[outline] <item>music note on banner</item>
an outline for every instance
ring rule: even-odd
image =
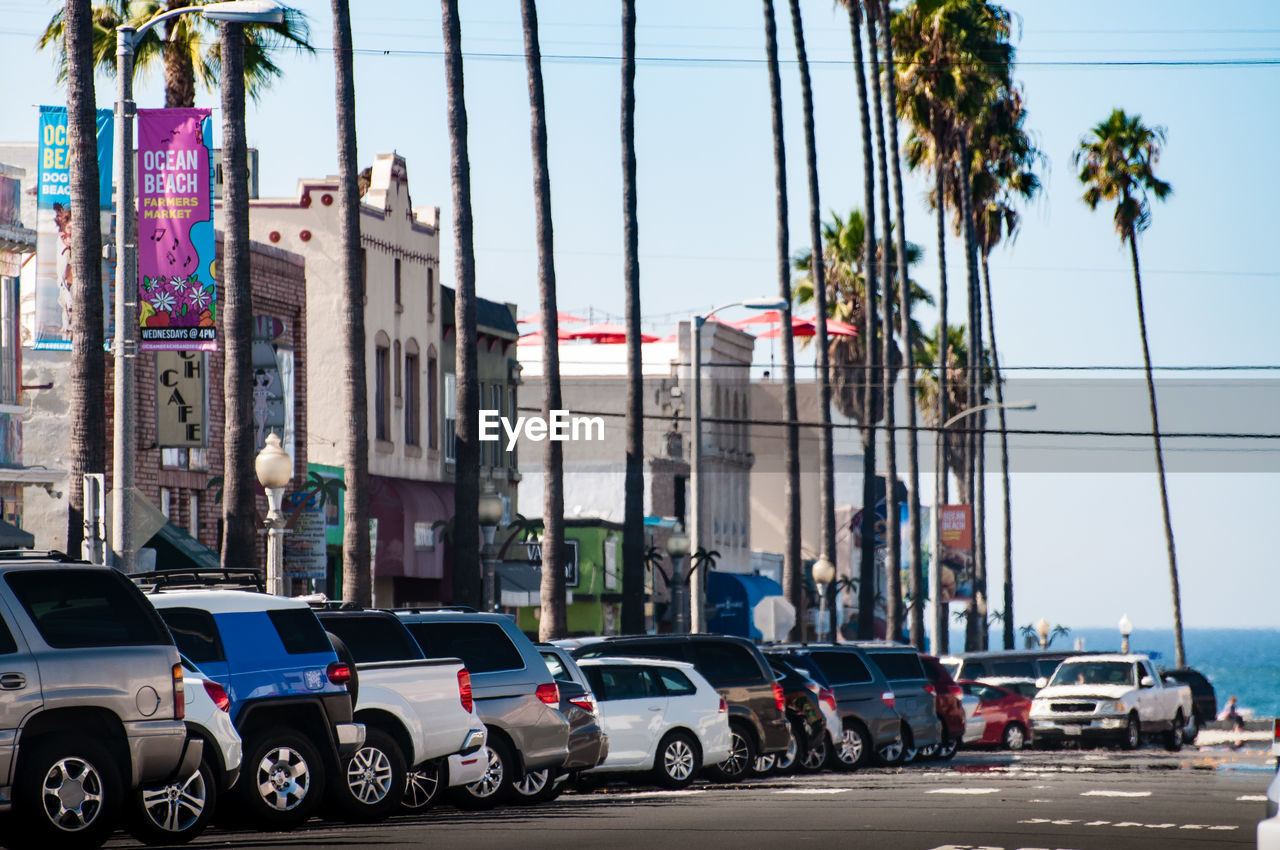
[[[151,241],[156,242],[160,242],[166,231],[165,228],[158,228],[150,237]]]

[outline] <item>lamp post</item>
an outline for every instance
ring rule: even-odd
[[[1047,649],[1049,637],[1051,632],[1051,626],[1046,618],[1042,617],[1035,623],[1035,630],[1039,638],[1039,643],[1042,650]]]
[[[293,477],[293,459],[285,452],[277,435],[270,433],[266,437],[264,446],[255,459],[255,472],[267,495],[269,511],[264,521],[267,532],[267,592],[276,596],[284,596],[283,578],[283,542],[285,518],[281,511],[284,490]]]
[[[761,297],[732,302],[717,307],[703,315],[694,314],[691,318],[691,373],[693,402],[692,406],[690,475],[691,479],[691,550],[696,552],[703,548],[702,531],[701,465],[702,459],[701,334],[704,323],[719,311],[735,307],[742,307],[753,310],[783,309],[787,306],[786,302],[776,298]],[[690,582],[691,631],[695,633],[704,631],[702,579]]]
[[[133,495],[136,490],[136,457],[137,425],[135,363],[138,353],[137,284],[137,223],[133,164],[133,120],[137,112],[133,96],[134,55],[138,44],[154,26],[184,14],[199,13],[208,20],[247,23],[281,23],[285,11],[271,0],[235,0],[180,7],[157,14],[137,28],[125,25],[116,29],[117,99],[114,108],[114,172],[116,176],[116,290],[113,356],[114,366],[112,544],[116,567],[127,573],[135,572],[138,543],[133,527]]]
[[[683,572],[683,564],[690,551],[690,540],[681,523],[673,531],[666,541],[665,548],[672,562],[672,576],[671,587],[673,614],[673,632],[677,634],[689,633],[689,588],[692,576]]]
[[[941,567],[941,530],[940,515],[941,501],[947,474],[945,447],[945,431],[952,425],[964,418],[983,411],[995,409],[1018,410],[1036,410],[1036,403],[1029,401],[1015,401],[1003,403],[986,403],[963,410],[946,420],[938,429],[940,452],[936,462],[938,482],[935,492],[935,503],[931,523],[930,546],[933,564],[929,572],[929,598],[933,600],[933,626],[931,632],[930,653],[941,656],[943,635],[948,627],[946,609],[942,600]],[[1010,616],[1011,612],[1006,610],[1005,615]]]
[[[1122,638],[1121,654],[1128,654],[1130,651],[1130,637],[1133,631],[1133,624],[1129,619],[1125,613],[1117,624]]]
[[[498,602],[496,584],[496,550],[494,544],[494,539],[498,525],[502,522],[504,506],[501,496],[494,491],[492,483],[488,483],[479,499],[478,510],[478,520],[482,531],[484,542],[482,553],[484,606],[486,611],[498,611]]]
[[[824,624],[826,620],[827,598],[827,592],[828,588],[834,580],[836,575],[836,568],[825,556],[821,556],[811,567],[811,575],[818,588],[820,605],[818,625],[815,631],[815,636],[820,639],[822,635]],[[834,640],[834,633],[831,638]]]

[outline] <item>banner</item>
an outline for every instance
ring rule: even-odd
[[[70,152],[66,107],[41,105],[39,126],[37,202],[37,251],[34,324],[34,348],[70,350],[72,316],[74,311],[71,251],[73,228],[70,198]],[[111,110],[98,110],[96,115],[99,192],[103,241],[110,243],[112,231],[113,116]],[[105,332],[108,338],[112,335],[112,279],[114,275],[114,261],[104,261],[102,276]]]
[[[965,601],[972,597],[974,570],[973,537],[973,514],[971,505],[942,505],[938,514],[940,546],[939,562],[943,601]]]
[[[216,325],[215,242],[212,215],[212,124],[209,109],[138,109],[138,251],[140,348],[146,350],[213,350],[217,348]]]
[[[208,380],[207,375],[207,355],[202,352],[159,351],[156,355],[157,444],[161,447],[204,447],[208,446],[207,419]]]

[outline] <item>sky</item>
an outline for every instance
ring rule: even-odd
[[[1070,156],[1083,133],[1119,106],[1167,129],[1168,141],[1157,170],[1175,189],[1139,242],[1152,358],[1158,366],[1279,366],[1280,269],[1275,256],[1272,218],[1280,177],[1269,151],[1280,131],[1280,112],[1272,107],[1280,81],[1280,5],[1262,0],[1222,5],[1170,0],[1155,17],[1146,3],[1010,1],[1018,26],[1016,77],[1025,87],[1029,127],[1048,159],[1042,198],[1027,210],[1017,243],[990,258],[997,337],[1006,367],[1141,365],[1131,269],[1107,212],[1091,213],[1082,203]],[[638,0],[636,116],[642,309],[647,327],[664,332],[695,310],[776,291],[774,179],[761,4],[744,0]],[[1076,627],[1113,625],[1124,612],[1139,626],[1164,627],[1170,620],[1169,581],[1155,476],[1084,463],[1079,471],[1013,471],[1016,607],[1018,624],[1040,618]],[[541,0],[539,8],[546,94],[560,309],[616,320],[623,311],[619,4]],[[488,1],[461,4],[478,287],[484,297],[536,307],[536,268],[526,82],[518,3]],[[406,156],[414,202],[443,210],[442,280],[453,278],[449,172],[439,14],[435,5],[363,0],[353,5],[358,139],[362,164],[391,149]],[[1274,627],[1275,549],[1265,534],[1280,504],[1280,477],[1274,471],[1172,473],[1169,484],[1186,626]],[[336,172],[330,5],[304,0],[316,54],[282,56],[283,77],[248,110],[248,144],[261,149],[261,195],[293,195],[297,180]],[[801,2],[813,78],[821,207],[824,216],[862,206],[861,144],[847,18],[828,0]],[[34,139],[38,104],[63,102],[51,56],[38,53],[33,43],[56,5],[42,0],[0,0],[0,140]],[[787,4],[778,0],[792,254],[807,249],[808,213],[799,83]],[[936,292],[938,259],[925,179],[906,175],[906,237],[925,249],[914,278]],[[1050,414],[1011,412],[1010,427],[1062,428]],[[138,82],[139,105],[163,105],[158,73]],[[1211,382],[1275,376],[1262,371],[1177,373]],[[946,246],[949,280],[963,280],[963,251],[953,238]],[[1018,372],[1040,378],[1107,380],[1117,373]],[[997,502],[988,534],[993,571],[1002,547]],[[1108,409],[1085,404],[1074,416],[1108,427]],[[98,104],[110,106],[114,81],[98,78]],[[197,105],[217,107],[217,95],[201,91]],[[1263,382],[1257,391],[1274,404],[1276,389]],[[1280,443],[1257,451],[1274,463]]]

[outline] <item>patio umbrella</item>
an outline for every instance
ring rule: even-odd
[[[781,596],[772,595],[763,597],[752,609],[752,618],[755,626],[762,634],[762,639],[767,642],[783,641],[796,623],[796,611],[793,605]]]
[[[581,323],[587,320],[562,311],[557,311],[557,318],[559,323]],[[523,317],[517,318],[517,324],[541,324],[541,314],[529,314]]]
[[[816,325],[813,318],[792,317],[792,333],[795,338],[811,337],[816,335]],[[828,319],[826,325],[828,336],[855,336],[859,333],[855,327],[839,320]],[[781,330],[779,326],[761,334],[757,338],[766,339],[772,339],[781,337]]]
[[[736,328],[742,328],[754,324],[769,324],[776,325],[781,323],[782,319],[781,311],[774,309],[759,312],[738,321],[726,323]]]
[[[540,344],[542,340],[542,334],[537,331],[521,335],[516,343],[519,345]],[[573,333],[562,328],[558,328],[557,339],[562,342],[571,340],[575,338]]]
[[[567,337],[574,340],[586,340],[601,344],[621,344],[626,342],[626,328],[620,324],[604,322],[591,325],[573,332]],[[656,342],[659,338],[654,336],[641,333],[640,342]]]

